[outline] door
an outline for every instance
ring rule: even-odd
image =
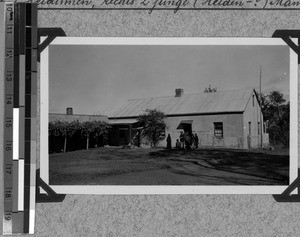
[[[183,132],[188,132],[190,135],[192,132],[192,126],[193,120],[182,120],[179,124],[177,128],[178,129],[182,129],[185,131]]]
[[[251,122],[248,122],[248,132],[247,139],[248,149],[251,149]]]
[[[119,128],[119,145],[127,145],[128,143],[128,128]]]
[[[192,124],[183,124],[183,129],[185,134],[186,132],[190,135],[192,132]]]

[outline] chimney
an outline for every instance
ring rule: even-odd
[[[175,89],[175,97],[181,97],[183,94],[183,89]]]
[[[73,115],[73,108],[69,107],[66,109],[66,114],[69,115]]]

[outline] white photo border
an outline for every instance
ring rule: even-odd
[[[98,194],[105,195],[156,194],[280,194],[289,186],[285,185],[270,185],[266,186],[256,185],[245,185],[241,186],[231,185],[215,185],[211,186],[201,185],[160,185],[156,186],[150,185],[52,185],[50,186],[57,194]],[[279,45],[287,45],[281,38],[246,38],[242,37],[236,38],[210,38],[206,37],[200,38],[187,38],[183,37],[179,38],[164,37],[154,38],[132,37],[72,37],[57,37],[52,41],[51,45],[237,45]],[[49,47],[46,47],[41,54],[40,69],[40,166],[40,177],[49,185],[49,164],[48,141],[48,123],[49,101]],[[289,158],[290,160],[289,175],[290,185],[298,176],[298,56],[290,47],[290,150]],[[295,42],[297,40],[291,39]]]

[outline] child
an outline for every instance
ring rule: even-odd
[[[178,138],[176,141],[176,148],[179,149],[181,148],[181,143]]]

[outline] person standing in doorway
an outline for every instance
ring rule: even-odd
[[[184,140],[184,135],[182,131],[181,130],[179,140],[181,144],[181,148],[184,149],[184,144],[185,146],[184,142],[185,138]]]
[[[184,135],[185,148],[188,150],[192,149],[191,148],[191,146],[190,139],[191,141],[189,134],[186,132]]]
[[[194,135],[192,132],[190,135],[190,143],[191,149],[194,149],[195,148],[194,143]]]
[[[196,133],[195,133],[194,137],[194,141],[195,149],[199,148],[198,147],[199,141],[199,139]]]
[[[178,138],[176,141],[176,148],[179,149],[181,148],[181,143]]]
[[[169,133],[166,140],[167,140],[167,149],[171,149],[172,147],[171,142],[172,144],[171,138]]]

